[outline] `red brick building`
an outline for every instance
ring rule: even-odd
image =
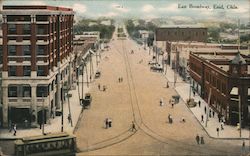
[[[2,16],[3,44],[2,80],[3,100],[3,106],[2,110],[3,114],[3,124],[6,128],[10,122],[10,121],[21,124],[25,119],[34,124],[41,122],[42,105],[44,103],[46,111],[46,118],[49,118],[55,115],[56,110],[60,110],[63,97],[62,92],[62,84],[66,84],[71,85],[72,81],[72,63],[73,57],[72,53],[73,49],[72,45],[73,35],[73,28],[74,14],[73,10],[69,8],[65,8],[49,6],[3,6]]]
[[[241,111],[242,117],[242,124],[247,125],[250,121],[250,61],[250,57],[233,52],[234,53],[222,52],[213,54],[205,52],[191,52],[189,60],[190,66],[190,75],[192,79],[191,81],[193,89],[197,91],[205,101],[207,101],[214,110],[225,117],[227,123],[236,125],[239,121],[239,98],[240,100]],[[211,90],[211,96],[210,102],[208,102],[210,90]]]

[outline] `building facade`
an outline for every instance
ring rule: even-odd
[[[190,59],[189,57],[190,67],[191,85],[193,89],[197,91],[205,101],[209,104],[212,109],[221,115],[225,117],[227,123],[235,125],[239,122],[239,113],[241,110],[241,114],[242,126],[250,124],[250,57],[248,56],[242,55],[238,52],[230,53],[227,52],[223,53],[217,53],[213,54],[204,52],[194,52],[190,54]]]
[[[72,83],[72,69],[73,65],[72,61],[74,57],[72,53],[73,49],[72,43],[73,37],[73,27],[74,13],[72,9],[66,8],[47,6],[3,6],[2,16],[3,16],[2,26],[3,32],[3,53],[2,68],[2,91],[3,95],[2,122],[4,127],[9,126],[13,122],[21,125],[22,123],[27,122],[32,126],[40,125],[42,119],[46,121],[50,118],[55,116],[57,111],[60,112],[62,103],[65,98],[63,90],[66,86],[67,89]],[[43,109],[46,115],[43,116]]]

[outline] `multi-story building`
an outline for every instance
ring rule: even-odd
[[[46,121],[51,117],[56,116],[56,111],[60,112],[63,101],[65,97],[63,89],[63,86],[70,86],[72,82],[72,68],[73,64],[72,61],[74,57],[72,53],[73,49],[72,43],[73,35],[73,26],[74,14],[73,10],[69,8],[65,8],[49,6],[3,6],[2,16],[3,42],[2,78],[2,83],[3,105],[2,111],[3,125],[6,127],[12,122],[19,124],[26,122],[31,123],[32,126],[41,123],[42,118]],[[45,110],[46,114],[43,118],[43,110]]]
[[[211,52],[192,52],[189,59],[190,65],[190,70],[191,82],[192,86],[201,96],[215,111],[224,116],[228,124],[237,124],[239,121],[239,112],[241,112],[242,125],[247,125],[250,121],[250,57],[236,52],[228,53],[230,52],[217,52],[211,54]]]

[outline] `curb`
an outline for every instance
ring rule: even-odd
[[[250,140],[250,137],[246,138],[241,137],[243,138],[226,138],[212,137],[205,128],[199,121],[198,119],[191,110],[188,106],[186,102],[184,100],[182,96],[180,96],[181,100],[185,103],[185,105],[188,109],[193,115],[204,131],[205,131],[209,138],[213,139],[222,140]],[[162,76],[168,80],[167,76],[162,73]],[[179,94],[176,89],[175,87],[174,90],[177,91],[175,92]]]

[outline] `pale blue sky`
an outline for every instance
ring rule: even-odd
[[[62,6],[69,7],[73,8],[76,13],[76,16],[88,17],[93,18],[104,16],[105,17],[113,17],[118,18],[122,17],[129,18],[149,18],[166,17],[170,18],[191,20],[194,19],[211,19],[215,20],[228,19],[236,19],[240,18],[242,22],[246,23],[249,19],[250,0],[38,0],[36,1],[32,0],[28,1],[18,0],[5,0],[2,4],[14,5],[26,5],[30,4],[34,5],[45,5]],[[195,9],[189,8],[189,4],[196,5],[209,6],[209,9],[204,8],[202,9]],[[223,5],[225,9],[213,9],[214,5]],[[227,9],[227,5],[234,5],[239,9]],[[178,8],[178,5],[185,5],[188,7],[186,9],[182,9]]]

